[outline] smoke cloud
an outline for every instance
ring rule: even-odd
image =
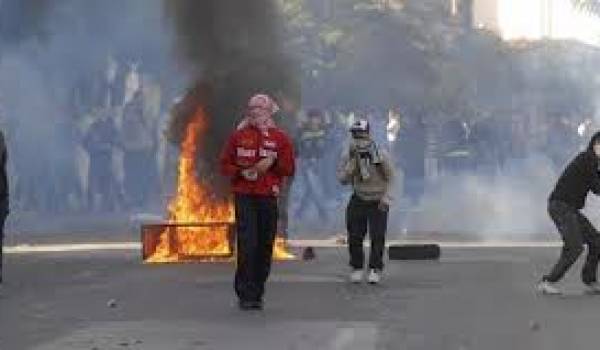
[[[268,93],[279,99],[298,100],[298,86],[294,64],[284,51],[282,44],[283,25],[281,21],[281,15],[275,2],[271,0],[240,1],[234,0],[212,0],[204,1],[182,0],[165,0],[166,11],[175,30],[175,46],[178,57],[191,78],[189,83],[190,89],[174,113],[171,128],[172,141],[179,142],[188,119],[192,116],[196,106],[200,104],[207,110],[209,123],[207,133],[210,137],[203,140],[203,156],[205,167],[203,173],[214,173],[217,156],[226,138],[232,131],[242,116],[245,104],[251,95],[260,92]]]
[[[281,102],[288,100],[301,105],[300,86],[305,85],[305,107],[316,105],[359,113],[361,108],[376,109],[383,121],[386,108],[399,107],[403,114],[419,114],[433,130],[450,119],[474,125],[490,116],[506,124],[513,124],[526,131],[523,136],[483,134],[483,150],[501,139],[513,144],[528,143],[524,151],[505,160],[501,170],[492,175],[476,167],[457,174],[429,179],[422,203],[417,209],[403,203],[400,188],[389,228],[391,237],[405,230],[472,234],[491,239],[513,237],[522,238],[555,230],[545,211],[546,201],[560,171],[578,150],[578,142],[587,143],[586,136],[576,136],[577,124],[584,118],[591,118],[590,131],[598,126],[598,84],[595,80],[598,50],[573,43],[541,43],[538,48],[513,48],[486,34],[466,30],[445,41],[446,28],[428,25],[447,14],[438,11],[432,19],[416,12],[399,12],[397,17],[361,16],[362,27],[341,28],[353,32],[352,39],[338,48],[335,72],[323,73],[329,80],[319,85],[301,83],[298,58],[288,51],[285,24],[275,0],[133,0],[121,1],[85,0],[0,0],[0,120],[7,135],[13,193],[25,201],[51,210],[81,188],[81,163],[77,152],[85,119],[96,102],[97,83],[105,73],[108,55],[114,56],[124,70],[131,62],[140,62],[140,71],[153,77],[163,89],[161,112],[171,111],[168,137],[176,147],[190,118],[201,105],[208,112],[208,130],[202,141],[201,174],[221,190],[224,181],[216,172],[217,156],[225,140],[241,118],[246,100],[256,92],[268,92]],[[440,57],[431,57],[414,44],[411,33],[422,31],[420,37],[441,36]],[[331,232],[343,232],[343,203],[335,193],[326,206],[333,222]],[[300,235],[314,235],[305,219],[295,223]],[[340,0],[335,20],[341,22],[348,13]],[[424,24],[409,28],[403,16]],[[437,158],[443,153],[435,148],[427,157]],[[597,201],[591,201],[589,213],[596,214]],[[406,11],[424,2],[407,2]],[[292,222],[296,205],[291,199]],[[430,139],[439,141],[438,129]],[[171,109],[174,98],[179,97],[179,103]],[[552,120],[563,126],[549,125]],[[315,227],[324,226],[314,219]],[[301,185],[293,193],[302,193]],[[340,144],[342,136],[332,143]]]
[[[86,127],[93,119],[94,109],[102,106],[101,87],[105,74],[109,55],[117,60],[121,70],[125,70],[128,64],[143,59],[140,69],[168,83],[178,80],[171,73],[172,61],[169,56],[170,31],[164,24],[164,14],[161,0],[130,0],[123,2],[60,0],[1,0],[0,5],[0,114],[3,130],[7,136],[14,210],[17,214],[21,206],[48,211],[61,210],[67,207],[73,196],[79,196],[85,181],[80,175],[85,165],[77,153]]]

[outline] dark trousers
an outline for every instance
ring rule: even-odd
[[[131,206],[136,209],[142,209],[147,208],[149,201],[148,197],[150,190],[156,188],[156,172],[155,161],[153,151],[132,151],[126,152],[124,156],[125,184],[125,191]]]
[[[237,234],[237,268],[235,278],[235,291],[241,301],[262,301],[266,282],[270,273],[273,245],[277,227],[277,220],[278,214],[276,198],[271,197],[244,195],[236,195],[235,199]]]
[[[585,264],[582,271],[582,282],[589,284],[597,281],[597,269],[600,258],[600,234],[592,225],[587,218],[576,209],[566,203],[558,201],[549,201],[548,210],[550,216],[554,222],[564,242],[560,258],[552,270],[548,275],[544,276],[544,280],[551,282],[556,282],[561,279],[582,253],[584,244],[588,245],[588,253]]]
[[[105,210],[109,210],[114,198],[113,192],[114,188],[112,182],[113,182],[112,167],[112,154],[107,152],[100,152],[91,156],[90,160],[89,177],[89,182],[88,201],[90,209],[95,209],[95,199],[96,195],[102,195],[102,199],[101,208],[98,209]]]
[[[4,227],[7,215],[5,214],[0,214],[0,284],[2,283],[3,279],[3,255],[4,231]]]
[[[383,257],[385,246],[385,238],[387,227],[388,211],[381,210],[379,207],[379,201],[367,201],[360,199],[357,195],[353,195],[347,207],[346,218],[350,259],[350,266],[354,269],[362,269],[364,266],[364,254],[363,243],[368,230],[371,241],[371,248],[369,260],[369,268],[379,270],[383,269]]]

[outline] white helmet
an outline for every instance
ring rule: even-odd
[[[350,130],[353,134],[356,133],[369,133],[370,129],[370,127],[369,122],[365,119],[359,119],[354,122],[350,128]]]

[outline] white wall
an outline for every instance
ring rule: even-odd
[[[498,2],[503,0],[474,0],[473,5],[473,23],[475,27],[480,28],[485,28],[494,32],[499,33],[498,20]]]

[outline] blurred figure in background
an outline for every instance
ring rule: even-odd
[[[458,175],[470,169],[472,158],[472,154],[469,143],[469,127],[467,121],[460,119],[453,119],[446,122],[441,126],[440,145],[440,166],[443,174],[448,175]]]
[[[344,150],[345,142],[348,138],[347,136],[348,126],[344,124],[341,120],[343,118],[337,110],[333,109],[330,111],[324,112],[326,129],[326,138],[325,147],[326,151],[321,162],[321,182],[323,186],[326,200],[324,204],[327,206],[328,213],[343,204],[345,200],[345,192],[343,187],[339,182],[336,175],[337,163],[341,154]],[[330,215],[329,219],[332,219]]]
[[[136,96],[136,95],[141,89],[141,79],[139,71],[139,67],[140,63],[134,61],[129,63],[129,68],[124,81],[125,85],[124,90],[123,102],[122,102],[124,106],[132,102]]]
[[[112,161],[114,148],[118,146],[117,131],[113,121],[105,109],[96,111],[96,119],[90,127],[83,141],[83,146],[89,156],[89,169],[88,176],[89,182],[88,199],[88,203],[91,209],[95,211],[104,211],[117,209],[115,207],[116,196],[114,192],[115,186],[114,184],[115,180],[112,173]]]
[[[101,82],[101,99],[102,97],[101,105],[104,107],[111,108],[124,105],[123,104],[125,93],[125,76],[122,67],[113,55],[108,55],[103,78]]]
[[[578,152],[578,135],[576,126],[571,126],[568,118],[564,117],[557,113],[553,113],[547,116],[547,129],[548,127],[545,137],[545,147],[542,148],[544,152],[552,161],[557,171],[564,167],[572,156]]]
[[[290,176],[283,179],[280,190],[280,195],[278,201],[278,223],[277,231],[278,237],[275,244],[285,249],[287,244],[286,242],[289,237],[289,212],[291,201],[290,201],[294,180],[294,176]],[[281,93],[278,97],[280,103],[281,111],[277,113],[279,122],[278,125],[290,138],[294,144],[294,149],[298,149],[295,142],[298,138],[299,129],[299,125],[297,121],[298,113],[296,104],[290,99]]]
[[[322,223],[328,222],[327,209],[325,205],[326,201],[324,194],[324,188],[322,180],[323,173],[322,170],[323,165],[322,160],[326,152],[330,151],[326,149],[327,141],[327,131],[325,121],[325,117],[321,111],[317,109],[310,109],[307,114],[307,119],[301,129],[298,143],[299,145],[298,155],[300,163],[298,180],[302,182],[303,188],[296,213],[297,218],[303,218],[310,205],[313,204]]]
[[[121,135],[121,142],[124,153],[124,182],[125,190],[129,204],[132,209],[139,210],[143,209],[147,203],[148,191],[156,191],[155,181],[156,167],[156,163],[154,153],[155,146],[154,141],[155,133],[152,121],[147,118],[144,114],[144,101],[142,91],[139,88],[130,101],[124,106]]]
[[[494,176],[499,168],[500,156],[500,143],[498,139],[499,131],[494,119],[490,116],[481,116],[481,117],[473,122],[471,129],[469,140],[469,144],[474,154],[473,154],[476,169],[481,175],[485,175]]]
[[[397,141],[394,144],[395,148],[394,153],[398,155],[399,164],[403,171],[404,175],[404,192],[414,205],[418,204],[424,192],[425,176],[426,127],[420,115],[406,117],[402,119]]]
[[[5,222],[9,212],[9,186],[6,167],[8,157],[5,139],[2,130],[0,130],[0,285],[2,284],[3,278],[3,253],[4,231]]]

